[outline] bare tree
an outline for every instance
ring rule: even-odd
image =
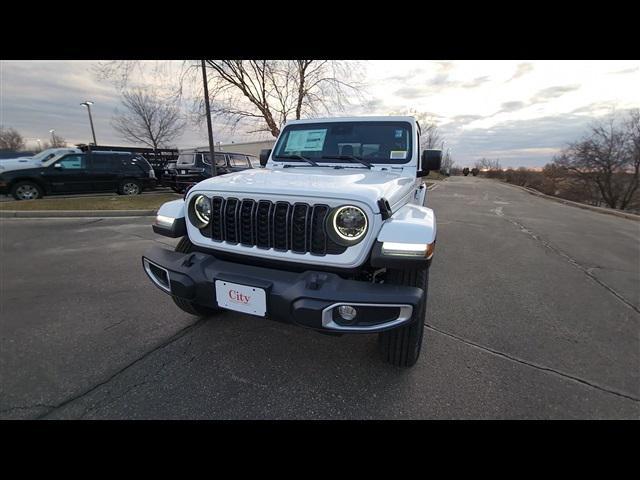
[[[640,110],[632,110],[622,121],[614,116],[595,123],[590,128],[590,132],[582,139],[568,146],[554,161],[559,167],[563,167],[579,176],[583,180],[596,186],[606,204],[610,207],[616,209],[626,209],[632,200],[640,182]]]
[[[0,125],[0,149],[4,150],[8,150],[19,151],[25,149],[25,141],[21,134],[17,130],[13,128],[6,128]]]
[[[353,80],[353,71],[358,63],[323,60],[206,60],[206,65],[210,75],[210,95],[212,99],[212,113],[234,125],[248,121],[254,126],[252,132],[268,132],[277,137],[283,124],[288,120],[316,116],[320,114],[330,114],[336,110],[342,110],[349,102],[349,97],[360,95],[362,87]]]
[[[268,132],[277,137],[282,126],[288,119],[315,116],[343,110],[352,97],[358,98],[362,96],[363,85],[355,80],[360,74],[360,62],[320,60],[206,60],[212,113],[233,129],[241,123],[249,128],[249,132]],[[107,61],[95,64],[93,70],[99,79],[111,81],[118,89],[125,90],[138,79],[150,74],[154,79],[167,78],[159,87],[177,100],[191,99],[193,118],[198,122],[205,118],[201,81],[200,61],[183,61],[179,72],[174,72],[172,62]]]
[[[420,143],[420,147],[422,150],[429,149],[439,149],[443,147],[443,143],[445,139],[441,134],[435,117],[432,113],[420,111],[413,109],[407,110],[396,110],[391,112],[391,115],[405,115],[412,116],[416,119],[420,126],[421,134],[419,139]]]
[[[117,112],[112,122],[113,127],[125,140],[144,144],[154,149],[167,146],[181,135],[186,125],[181,115],[180,110],[175,101],[166,101],[152,91],[139,89],[122,92],[122,102],[125,112]]]
[[[495,171],[502,170],[501,165],[499,159],[491,160],[483,157],[479,160],[475,162],[474,166],[480,170]]]
[[[54,132],[52,132],[51,137],[51,142],[50,146],[53,148],[59,148],[66,147],[67,143],[65,139]]]
[[[440,171],[443,172],[450,174],[454,167],[454,162],[449,152],[446,152],[446,153],[442,158],[441,166]]]
[[[441,135],[435,122],[429,122],[423,125],[421,122],[422,134],[420,140],[420,144],[426,149],[436,149],[442,147],[443,138]]]

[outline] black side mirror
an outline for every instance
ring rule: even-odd
[[[423,151],[422,157],[421,168],[422,172],[436,171],[440,170],[441,166],[442,154],[442,150],[428,149]]]
[[[260,165],[264,167],[265,167],[267,163],[272,150],[270,149],[264,149],[260,151],[260,157],[259,155]]]

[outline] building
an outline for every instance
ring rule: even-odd
[[[242,153],[258,157],[262,149],[272,149],[275,143],[275,138],[272,140],[266,140],[240,143],[218,144],[215,145],[215,151]],[[202,148],[208,149],[208,145]]]

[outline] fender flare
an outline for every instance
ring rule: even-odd
[[[187,233],[185,215],[185,202],[183,198],[163,203],[159,209],[152,227],[155,233],[172,238],[184,237]]]
[[[422,206],[411,204],[406,204],[394,213],[383,225],[377,237],[378,242],[417,243],[424,243],[429,244],[435,241],[437,232],[435,215],[432,209]]]
[[[423,244],[435,246],[437,230],[434,212],[429,208],[412,204],[407,204],[402,207],[389,219],[383,225],[374,244],[371,254],[370,261],[371,266],[387,268],[412,269],[429,268],[433,257],[415,256],[400,256],[384,254],[382,247],[385,242],[411,244]],[[429,246],[425,250],[429,252]]]

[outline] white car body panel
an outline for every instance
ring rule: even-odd
[[[253,169],[211,178],[197,184],[197,190],[201,192],[217,192],[224,191],[234,195],[263,196],[263,200],[280,195],[284,192],[291,196],[305,197],[309,200],[316,199],[311,203],[318,203],[327,199],[340,198],[349,201],[355,201],[367,204],[376,213],[380,213],[376,202],[381,198],[386,198],[392,207],[403,200],[415,190],[414,179],[397,173],[356,168],[335,169],[328,167],[312,167],[298,166],[293,168],[279,169]]]
[[[160,208],[156,214],[172,218],[177,219],[185,217],[185,202],[182,198],[164,203]]]
[[[429,208],[412,204],[407,204],[401,208],[388,219],[383,225],[378,235],[377,240],[381,242],[410,243],[424,243],[429,244],[434,242],[436,237],[436,222],[434,212]]]

